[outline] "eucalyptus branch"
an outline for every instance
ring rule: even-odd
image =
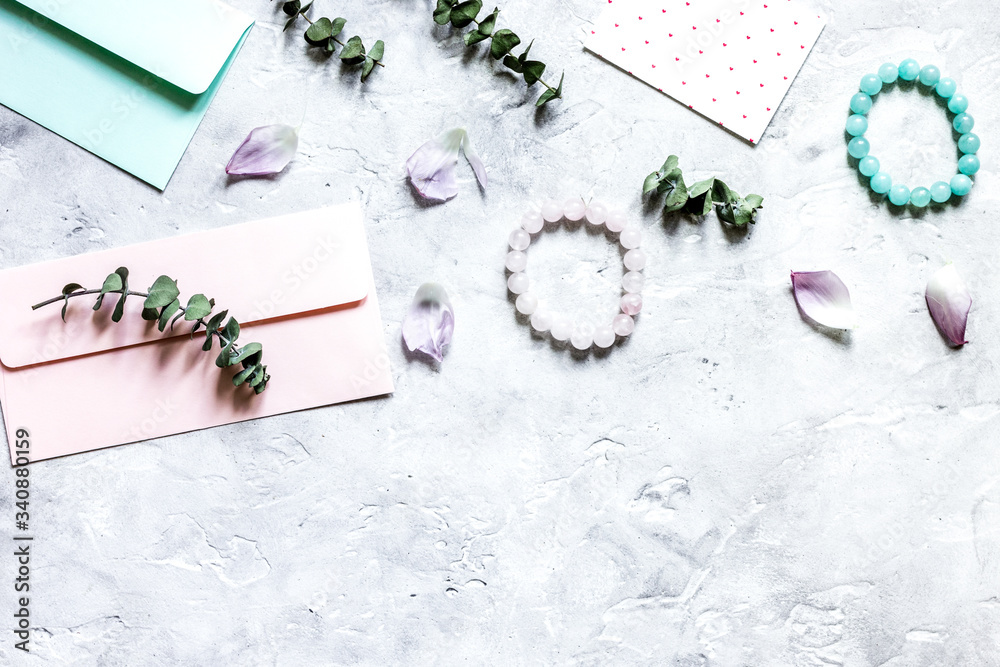
[[[646,177],[643,186],[643,195],[654,191],[658,195],[666,195],[664,212],[669,213],[681,210],[699,215],[707,215],[714,206],[720,219],[741,228],[749,223],[755,223],[758,210],[762,208],[763,198],[759,195],[751,194],[744,198],[730,188],[721,180],[713,177],[688,186],[684,182],[681,170],[678,166],[679,160],[677,156],[671,154],[660,169]]]
[[[198,293],[190,298],[186,306],[181,305],[176,281],[162,274],[145,293],[128,289],[128,268],[120,267],[113,273],[108,275],[100,289],[87,289],[77,283],[64,285],[61,295],[33,305],[32,310],[63,301],[61,315],[64,322],[70,298],[98,294],[93,310],[99,311],[107,294],[120,294],[110,319],[118,323],[123,317],[125,300],[131,296],[144,298],[141,316],[144,320],[157,322],[159,331],[163,333],[168,323],[173,331],[174,324],[182,318],[187,322],[192,322],[191,337],[203,327],[206,339],[202,349],[209,352],[213,347],[213,338],[218,338],[220,351],[215,364],[221,368],[231,367],[239,363],[243,367],[233,378],[234,387],[247,383],[257,395],[264,391],[270,378],[262,362],[262,345],[254,342],[241,347],[237,345],[241,325],[232,317],[223,325],[229,310],[212,314],[216,301]]]
[[[311,1],[303,6],[299,0],[281,2],[281,9],[288,17],[284,27],[285,32],[294,25],[301,16],[310,24],[304,34],[305,41],[311,46],[320,48],[326,55],[333,55],[336,45],[341,45],[340,60],[349,65],[362,65],[361,80],[366,81],[376,65],[384,67],[383,61],[385,45],[382,40],[376,41],[371,50],[367,52],[361,38],[353,35],[345,44],[337,38],[346,25],[346,19],[340,18],[331,19],[324,17],[314,20],[306,14],[312,5]]]
[[[500,11],[498,7],[480,21],[478,17],[483,5],[482,0],[437,0],[437,5],[433,15],[435,22],[441,25],[449,25],[461,29],[475,22],[476,29],[464,34],[465,45],[469,47],[489,39],[490,43],[490,54],[494,60],[500,60],[505,67],[522,76],[529,87],[538,82],[546,88],[536,102],[536,107],[541,107],[551,101],[562,97],[564,73],[560,78],[558,86],[552,87],[541,78],[546,66],[543,62],[527,59],[533,40],[518,57],[511,53],[522,41],[513,31],[505,28],[495,31],[497,18]]]

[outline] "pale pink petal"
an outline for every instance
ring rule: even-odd
[[[460,148],[464,151],[466,156],[472,166],[480,183],[485,187],[486,183],[485,167],[469,141],[468,134],[464,129],[456,128],[442,134],[418,148],[407,161],[406,166],[409,177],[414,187],[420,195],[426,198],[441,201],[447,200],[458,194],[458,186],[456,176],[456,167]]]
[[[439,362],[443,360],[443,347],[450,343],[454,328],[454,316],[451,304],[445,289],[437,283],[424,283],[417,291],[412,304],[402,324],[402,336],[409,351],[420,351],[430,356]]]
[[[850,329],[856,327],[856,318],[850,298],[849,290],[839,277],[831,271],[799,272],[791,271],[791,278],[795,299],[801,312],[810,319],[823,326],[840,329]]]
[[[955,269],[954,265],[949,263],[934,274],[927,285],[925,293],[926,302],[932,318],[942,333],[957,347],[966,344],[965,335],[968,315],[971,308],[972,300],[970,292]]]
[[[246,175],[251,176],[275,174],[281,172],[296,154],[298,142],[298,134],[295,128],[282,123],[254,128],[235,152],[226,167],[226,173],[230,175]]]

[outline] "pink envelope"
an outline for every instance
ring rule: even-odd
[[[0,401],[13,463],[18,430],[29,432],[30,462],[391,392],[393,388],[360,207],[352,204],[299,213],[0,271]],[[159,332],[154,323],[140,319],[142,297],[129,297],[120,323],[110,320],[118,295],[108,294],[100,311],[93,311],[94,295],[71,298],[64,323],[60,318],[61,302],[32,311],[31,306],[59,294],[64,284],[76,282],[88,288],[100,288],[106,276],[120,266],[128,267],[130,288],[144,293],[161,273],[177,279],[182,305],[196,292],[216,299],[215,313],[227,309],[242,325],[239,343],[260,342],[271,379],[262,395],[255,395],[246,385],[234,388],[231,379],[240,366],[220,370],[214,362],[219,351],[217,341],[212,352],[203,352],[204,330],[190,338],[191,323],[178,322],[174,331]]]

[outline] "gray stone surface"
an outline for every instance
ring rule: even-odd
[[[0,657],[3,664],[158,665],[482,664],[801,665],[1000,665],[1000,466],[995,445],[1000,413],[996,244],[998,111],[997,7],[991,3],[905,0],[822,2],[831,22],[756,149],[582,50],[583,30],[602,8],[597,0],[504,3],[501,23],[538,39],[533,51],[566,76],[566,99],[537,114],[530,95],[431,22],[428,2],[317,2],[317,12],[340,12],[366,40],[387,40],[387,66],[362,87],[353,72],[311,58],[296,35],[283,35],[272,2],[242,2],[258,22],[165,193],[160,193],[28,121],[0,107],[0,266],[8,267],[356,199],[362,200],[397,391],[396,395],[172,437],[33,465],[33,653],[23,657],[3,630]],[[531,336],[506,295],[503,268],[506,236],[531,198],[592,192],[642,222],[650,259],[643,312],[633,337],[604,356],[578,358]],[[964,203],[914,216],[872,201],[847,161],[842,126],[860,75],[908,56],[935,62],[971,96],[984,146],[976,188]],[[951,175],[955,151],[943,114],[929,97],[888,95],[873,111],[872,142],[884,165],[912,183]],[[664,220],[638,196],[641,179],[673,151],[693,178],[716,172],[739,190],[765,196],[761,221],[746,235],[726,231],[715,218]],[[611,245],[583,231],[547,235],[530,251],[529,271],[543,294],[562,303],[612,303],[621,265]],[[439,130],[467,126],[492,178],[482,195],[464,162],[460,196],[439,207],[417,203],[404,179],[403,161]],[[407,356],[399,343],[400,321],[417,286],[430,279],[448,286],[458,315],[455,340],[440,367]],[[835,269],[850,287],[863,325],[849,334],[829,335],[802,322],[790,294],[788,270]],[[227,183],[222,167],[250,128],[275,121],[298,123],[304,112],[301,152],[285,174]],[[954,260],[974,293],[968,347],[949,350],[927,316],[922,294],[928,277],[947,260]],[[2,534],[13,533],[13,475],[1,475]],[[2,583],[0,629],[13,627],[14,592]],[[10,555],[0,558],[5,583],[15,567]]]

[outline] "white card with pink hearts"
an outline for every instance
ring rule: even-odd
[[[825,18],[806,0],[601,0],[607,3],[601,16],[590,29],[585,48],[752,143],[758,142],[825,25]]]

